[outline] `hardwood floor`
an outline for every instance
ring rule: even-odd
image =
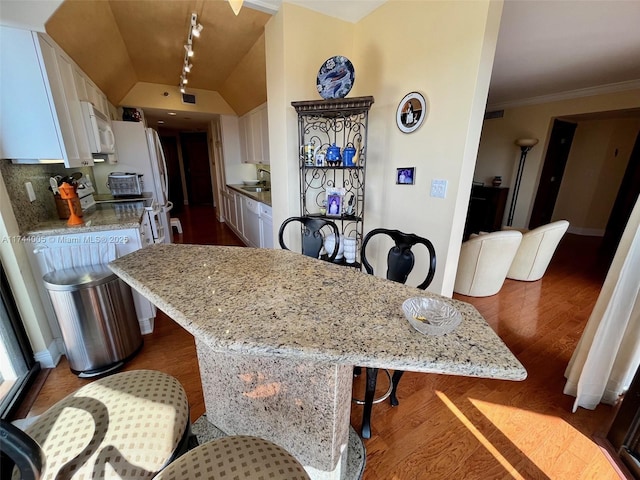
[[[364,480],[463,479],[583,479],[604,480],[620,478],[593,440],[593,435],[605,431],[615,412],[613,407],[601,405],[594,411],[581,409],[571,414],[573,398],[563,394],[564,371],[592,309],[605,276],[607,264],[597,256],[599,239],[566,235],[542,281],[529,283],[507,280],[499,295],[483,298],[455,296],[475,306],[528,370],[528,378],[521,382],[512,382],[407,372],[400,383],[398,394],[400,405],[392,408],[388,403],[374,405],[372,419],[372,437],[364,442],[368,453]],[[125,370],[145,368],[161,370],[178,378],[184,386],[190,400],[192,421],[205,412],[193,339],[164,314],[159,313],[153,334],[144,337],[145,343],[142,352],[125,366]],[[212,208],[201,207],[180,212],[184,234],[175,238],[176,242],[241,245],[227,226],[216,223]],[[74,376],[64,359],[48,376],[28,415],[35,415],[87,382]],[[363,408],[353,405],[351,418],[354,429],[359,430]],[[357,378],[354,393],[363,387]],[[384,389],[385,379],[378,383]]]

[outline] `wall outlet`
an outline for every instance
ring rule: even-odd
[[[431,185],[431,194],[430,192],[431,197],[441,198],[445,198],[447,189],[448,181],[444,180],[434,179]]]
[[[29,201],[32,202],[36,201],[36,196],[31,182],[26,182],[25,185]]]

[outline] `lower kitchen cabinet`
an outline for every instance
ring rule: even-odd
[[[246,245],[250,247],[263,248],[273,248],[273,240],[271,206],[262,203],[251,197],[238,193],[231,189],[227,189],[222,192],[224,217],[227,224],[242,241]]]
[[[272,207],[264,204],[260,204],[260,247],[265,248],[274,248],[273,235]]]
[[[260,206],[261,204],[255,200],[242,196],[242,218],[244,238],[243,239],[248,246],[255,247],[260,247]]]

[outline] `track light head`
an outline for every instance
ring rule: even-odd
[[[192,35],[196,37],[200,37],[201,31],[203,30],[203,26],[202,25],[198,23],[198,24],[192,27]]]
[[[184,47],[186,51],[188,57],[192,57],[194,54],[192,47],[190,44],[185,44]]]

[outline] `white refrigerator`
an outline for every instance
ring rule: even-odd
[[[117,160],[117,164],[95,164],[94,169],[99,193],[106,185],[108,174],[113,171],[124,172],[131,172],[142,174],[143,191],[152,194],[157,206],[156,214],[163,229],[165,243],[172,243],[173,237],[170,222],[170,211],[173,205],[168,199],[168,177],[165,157],[157,131],[151,128],[146,128],[141,122],[112,121],[112,127],[115,138]]]

